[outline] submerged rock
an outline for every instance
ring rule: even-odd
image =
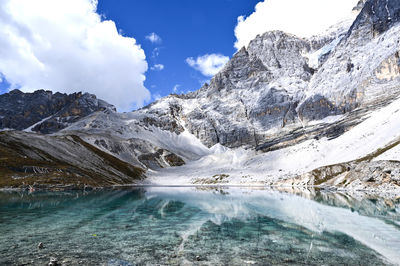
[[[50,259],[50,263],[49,261],[48,266],[58,266],[59,265],[58,260],[57,258],[53,257],[51,257]]]

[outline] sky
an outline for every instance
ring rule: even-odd
[[[212,75],[216,74],[215,67],[227,62],[236,51],[234,45],[235,39],[234,30],[238,16],[251,14],[259,0],[168,0],[99,0],[98,12],[107,18],[115,21],[118,28],[122,30],[123,34],[129,36],[134,36],[145,52],[149,67],[146,77],[145,85],[152,93],[153,99],[173,93],[180,93],[199,89]],[[152,42],[148,37],[151,33],[155,33],[159,40]],[[157,65],[162,65],[163,69],[150,69]],[[205,61],[209,60],[208,68]],[[207,59],[204,55],[210,55]]]
[[[16,88],[29,92],[40,88],[69,93],[80,91],[89,92],[117,106],[119,111],[133,110],[171,93],[184,93],[198,89],[222,68],[235,52],[256,36],[270,30],[283,30],[303,37],[307,37],[319,33],[330,25],[350,16],[352,8],[358,0],[182,0],[34,0],[1,0],[0,8],[0,94]]]

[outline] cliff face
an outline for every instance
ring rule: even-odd
[[[399,94],[399,57],[400,41],[398,24],[400,3],[396,1],[367,1],[365,5],[348,31],[341,34],[339,26],[335,39],[331,41],[323,36],[311,38],[311,40],[283,37],[285,34],[266,33],[252,41],[247,49],[254,58],[259,58],[270,72],[270,79],[256,90],[259,94],[250,94],[251,101],[247,104],[246,109],[255,116],[249,118],[253,121],[255,135],[258,136],[258,144],[271,135],[264,132],[272,127],[281,132],[299,125],[303,126],[315,120],[320,120],[330,116],[346,114],[359,107],[372,109],[379,103],[388,102]],[[243,88],[257,88],[251,83],[247,83]],[[236,146],[232,141],[228,141],[228,146]],[[318,64],[313,64],[312,59],[317,59]],[[262,75],[258,75],[262,81]]]
[[[356,31],[362,28],[369,28],[372,32],[374,36],[381,34],[400,21],[400,0],[371,0],[369,1],[363,1],[365,2],[362,9],[360,14],[352,26],[350,32]]]
[[[325,106],[325,111],[322,116],[346,113],[358,107],[365,108],[379,101],[384,101],[397,96],[399,92],[398,79],[399,62],[396,61],[400,48],[399,27],[398,23],[400,2],[396,1],[366,1],[365,5],[347,33],[331,51],[326,61],[318,70],[311,80],[304,98],[301,102],[298,111],[303,120],[311,120],[317,117],[321,118],[321,114],[313,111],[312,107]],[[321,100],[325,104],[320,104]]]
[[[81,118],[98,111],[115,110],[113,106],[101,100],[97,99],[95,95],[78,93],[68,95],[59,93],[54,94],[50,91],[39,90],[32,93],[24,93],[18,90],[14,90],[6,94],[0,95],[0,129],[9,129],[33,131],[47,134],[56,132],[75,122]]]

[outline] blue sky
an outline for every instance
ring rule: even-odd
[[[250,15],[254,10],[255,4],[260,1],[254,0],[171,0],[167,1],[155,0],[99,0],[98,13],[103,14],[106,18],[114,21],[119,29],[127,36],[133,36],[145,51],[149,67],[146,77],[145,85],[155,97],[158,95],[163,96],[167,95],[173,91],[174,86],[179,85],[178,92],[199,89],[202,83],[209,78],[189,66],[186,62],[186,58],[215,53],[231,57],[237,51],[234,47],[235,40],[234,29],[237,23],[237,17],[241,15]],[[145,37],[154,32],[162,39],[161,43],[152,43]],[[160,71],[154,71],[149,68],[156,64],[164,64],[164,69]],[[154,57],[153,52],[155,48],[159,49],[159,55]]]
[[[8,89],[10,85],[4,78],[2,78],[0,84],[0,94],[2,94],[8,91]]]

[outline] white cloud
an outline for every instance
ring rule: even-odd
[[[173,88],[173,93],[177,93],[179,89],[179,88],[181,85],[180,84],[176,84]]]
[[[160,71],[164,69],[166,67],[162,64],[156,64],[150,68],[152,69],[150,70],[156,71]]]
[[[153,43],[154,43],[158,44],[162,42],[162,40],[160,36],[153,32],[154,33],[151,33],[145,37],[148,40]]]
[[[144,52],[133,38],[124,37],[120,35],[113,20],[102,21],[100,15],[96,13],[97,0],[17,0],[1,0],[0,5],[0,70],[13,88],[19,88],[24,91],[30,91],[43,88],[55,91],[70,93],[76,91],[84,91],[96,94],[100,98],[116,105],[118,109],[124,111],[141,106],[147,101],[151,99],[149,91],[144,87],[145,73],[148,67]]]
[[[158,93],[156,93],[152,95],[153,100],[156,101],[162,98],[162,96]]]
[[[235,29],[235,35],[237,39],[235,46],[238,49],[246,45],[258,35],[273,30],[281,30],[288,33],[294,34],[300,37],[309,37],[322,32],[330,26],[340,21],[353,16],[352,12],[352,8],[357,4],[358,0],[265,0],[256,4],[255,12],[246,18],[242,16],[239,17],[237,25]]]
[[[229,60],[229,57],[219,54],[205,54],[207,55],[200,56],[195,59],[192,57],[186,59],[187,64],[195,69],[199,71],[205,76],[213,76],[219,72]]]
[[[161,49],[158,47],[157,47],[153,49],[152,54],[152,58],[155,58],[159,56],[160,52]]]

